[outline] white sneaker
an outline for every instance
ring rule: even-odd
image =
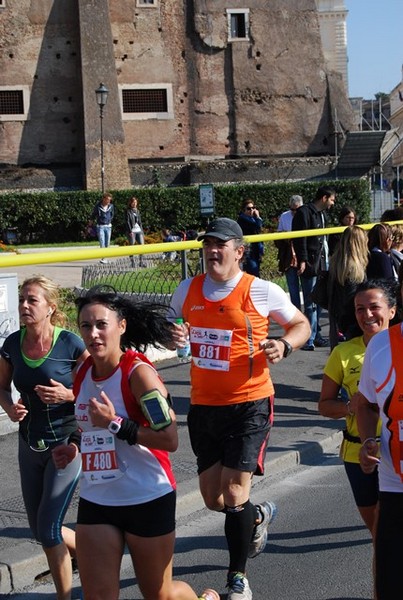
[[[101,265],[102,264],[106,264],[108,263],[107,259],[103,258],[100,260]]]
[[[252,600],[252,592],[245,574],[238,572],[230,572],[228,576],[227,584],[228,592],[227,600]]]
[[[266,501],[257,505],[263,517],[261,523],[255,526],[252,539],[249,546],[248,558],[254,558],[263,551],[266,545],[268,536],[268,527],[273,521],[277,513],[277,507],[272,501]]]

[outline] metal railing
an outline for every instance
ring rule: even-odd
[[[148,300],[162,304],[169,304],[171,295],[182,279],[194,276],[202,271],[201,254],[196,250],[189,251],[170,252],[155,254],[146,254],[115,259],[103,264],[96,264],[84,266],[82,270],[81,287],[76,293],[81,293],[96,285],[109,285],[121,293],[129,293],[142,301]]]

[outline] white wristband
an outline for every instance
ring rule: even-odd
[[[373,442],[377,443],[377,440],[373,437],[369,437],[367,438],[366,438],[362,444],[363,446],[368,442]]]

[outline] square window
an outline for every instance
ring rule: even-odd
[[[14,86],[0,86],[0,121],[20,121],[28,119],[29,101],[29,90],[28,86],[12,87]]]
[[[165,89],[147,89],[127,90],[122,90],[123,113],[128,113],[160,113],[167,112],[167,95]]]
[[[249,9],[227,9],[228,35],[229,41],[238,40],[249,40]]]
[[[23,94],[22,90],[0,90],[0,114],[8,115],[15,114],[24,114],[23,98]]]
[[[172,88],[171,84],[135,84],[120,86],[120,96],[123,119],[127,120],[164,119],[169,119],[173,118],[173,109]]]
[[[137,0],[137,6],[140,7],[155,7],[157,4],[158,0]]]

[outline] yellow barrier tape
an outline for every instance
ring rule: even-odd
[[[105,248],[83,249],[60,251],[49,250],[48,252],[28,252],[24,254],[0,255],[0,268],[29,265],[46,264],[61,262],[69,262],[136,255],[197,249],[202,248],[202,242],[188,241],[113,247]],[[330,228],[287,232],[279,232],[265,233],[249,236],[244,236],[245,242],[271,241],[340,233],[344,231],[345,226],[339,226]],[[376,223],[359,225],[366,230],[371,229]],[[403,224],[403,221],[393,221],[388,224]]]

